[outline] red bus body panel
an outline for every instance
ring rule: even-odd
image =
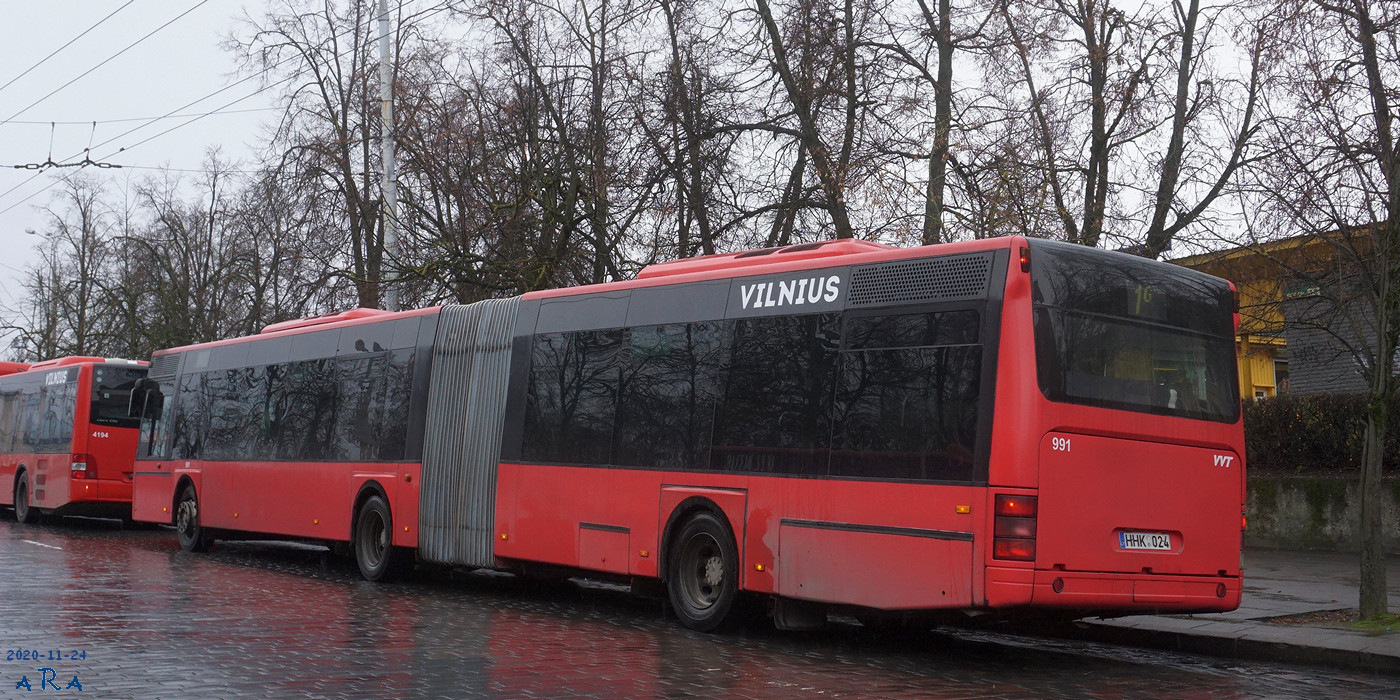
[[[123,428],[92,424],[90,419],[94,364],[106,362],[103,358],[74,357],[47,361],[30,366],[29,372],[44,373],[75,366],[79,369],[72,435],[66,453],[29,454],[0,454],[0,505],[13,506],[15,479],[20,468],[31,470],[32,482],[30,505],[51,513],[128,517],[132,494],[134,460],[139,432],[136,428]],[[71,468],[74,454],[86,457],[87,469],[81,478],[73,478]],[[143,362],[124,366],[144,366]]]
[[[171,524],[180,483],[191,482],[199,495],[201,524],[211,528],[330,541],[350,541],[354,501],[366,485],[377,484],[388,496],[395,521],[393,545],[416,548],[418,533],[418,479],[422,465],[410,463],[247,462],[164,460],[144,463],[132,498],[133,516],[136,520]]]
[[[501,464],[497,498],[497,557],[643,576],[661,576],[656,551],[677,501],[666,492],[682,488],[740,493],[743,509],[715,498],[739,539],[743,589],[814,601],[889,609],[1049,607],[1117,612],[1230,610],[1238,607],[1241,589],[1239,516],[1243,502],[1242,423],[1225,424],[1057,403],[1045,399],[1037,384],[1029,275],[1011,265],[1005,281],[987,486],[890,483],[517,464]],[[998,561],[989,547],[996,493],[1038,495],[1040,506],[1037,558],[1031,562]],[[748,264],[739,274],[765,274],[927,255],[927,249],[890,249],[761,266]],[[1114,544],[1117,531],[1178,532],[1172,553],[1125,551]],[[728,277],[736,272],[712,264],[670,276],[649,275],[608,289]],[[939,253],[1022,246],[1021,238],[947,245]],[[1073,435],[1074,460],[1047,456],[1050,435]],[[549,298],[598,290],[582,288],[535,292],[526,298]],[[1233,457],[1230,468],[1214,467],[1215,455]],[[615,561],[627,546],[626,566]]]
[[[672,512],[687,499],[702,498],[719,506],[738,539],[743,589],[820,602],[900,609],[971,606],[974,602],[974,543],[978,520],[971,514],[957,514],[957,505],[972,505],[976,487],[919,485],[788,478],[513,464],[501,464],[497,496],[497,557],[650,577],[660,576],[661,538]]]
[[[367,486],[376,485],[388,497],[393,519],[393,546],[410,547],[418,546],[418,502],[421,462],[214,461],[143,458],[136,462],[138,472],[131,497],[133,518],[139,521],[173,524],[175,501],[186,483],[193,484],[199,499],[201,524],[209,528],[324,541],[349,542],[356,499]],[[167,351],[173,352],[230,345],[251,340],[341,328],[391,317],[402,318],[432,314],[435,307],[391,314],[362,308],[328,317],[273,324],[258,335],[211,342]]]

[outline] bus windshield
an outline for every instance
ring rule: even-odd
[[[1032,288],[1038,382],[1044,395],[1053,401],[1232,423],[1238,419],[1239,404],[1233,338],[1232,294],[1226,281],[1172,265],[1080,246],[1032,240]]]
[[[145,376],[148,370],[143,367],[116,367],[97,365],[93,367],[92,397],[90,422],[95,425],[128,428],[139,428],[139,418],[128,418],[128,407],[131,391],[136,380]]]

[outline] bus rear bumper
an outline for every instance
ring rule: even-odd
[[[1197,576],[1054,571],[989,567],[986,576],[987,600],[991,607],[1022,606],[1075,609],[1118,614],[1149,613],[1222,612],[1237,609],[1241,601],[1242,579],[1237,576]]]
[[[132,484],[131,480],[111,479],[92,479],[88,480],[70,480],[69,485],[70,501],[119,502],[130,504],[132,495]]]
[[[36,504],[46,512],[54,515],[114,518],[129,518],[131,514],[131,482],[114,479],[79,479],[67,481],[67,497],[61,505],[52,506],[42,503]]]
[[[131,505],[129,501],[74,501],[54,509],[48,510],[49,514],[57,516],[72,516],[128,519],[131,515]]]

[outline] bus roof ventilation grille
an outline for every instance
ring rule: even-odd
[[[173,353],[155,357],[151,360],[148,375],[154,378],[174,377],[178,369],[179,354]]]
[[[858,267],[853,272],[848,307],[880,306],[888,304],[986,298],[993,254],[989,251],[985,253],[928,258]]]

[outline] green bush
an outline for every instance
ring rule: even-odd
[[[1254,469],[1276,470],[1299,473],[1355,474],[1359,471],[1365,428],[1366,396],[1358,394],[1318,394],[1301,396],[1286,395],[1244,404],[1247,467]],[[1400,420],[1400,403],[1393,403],[1384,460],[1387,470],[1400,462],[1400,431],[1396,427]]]

